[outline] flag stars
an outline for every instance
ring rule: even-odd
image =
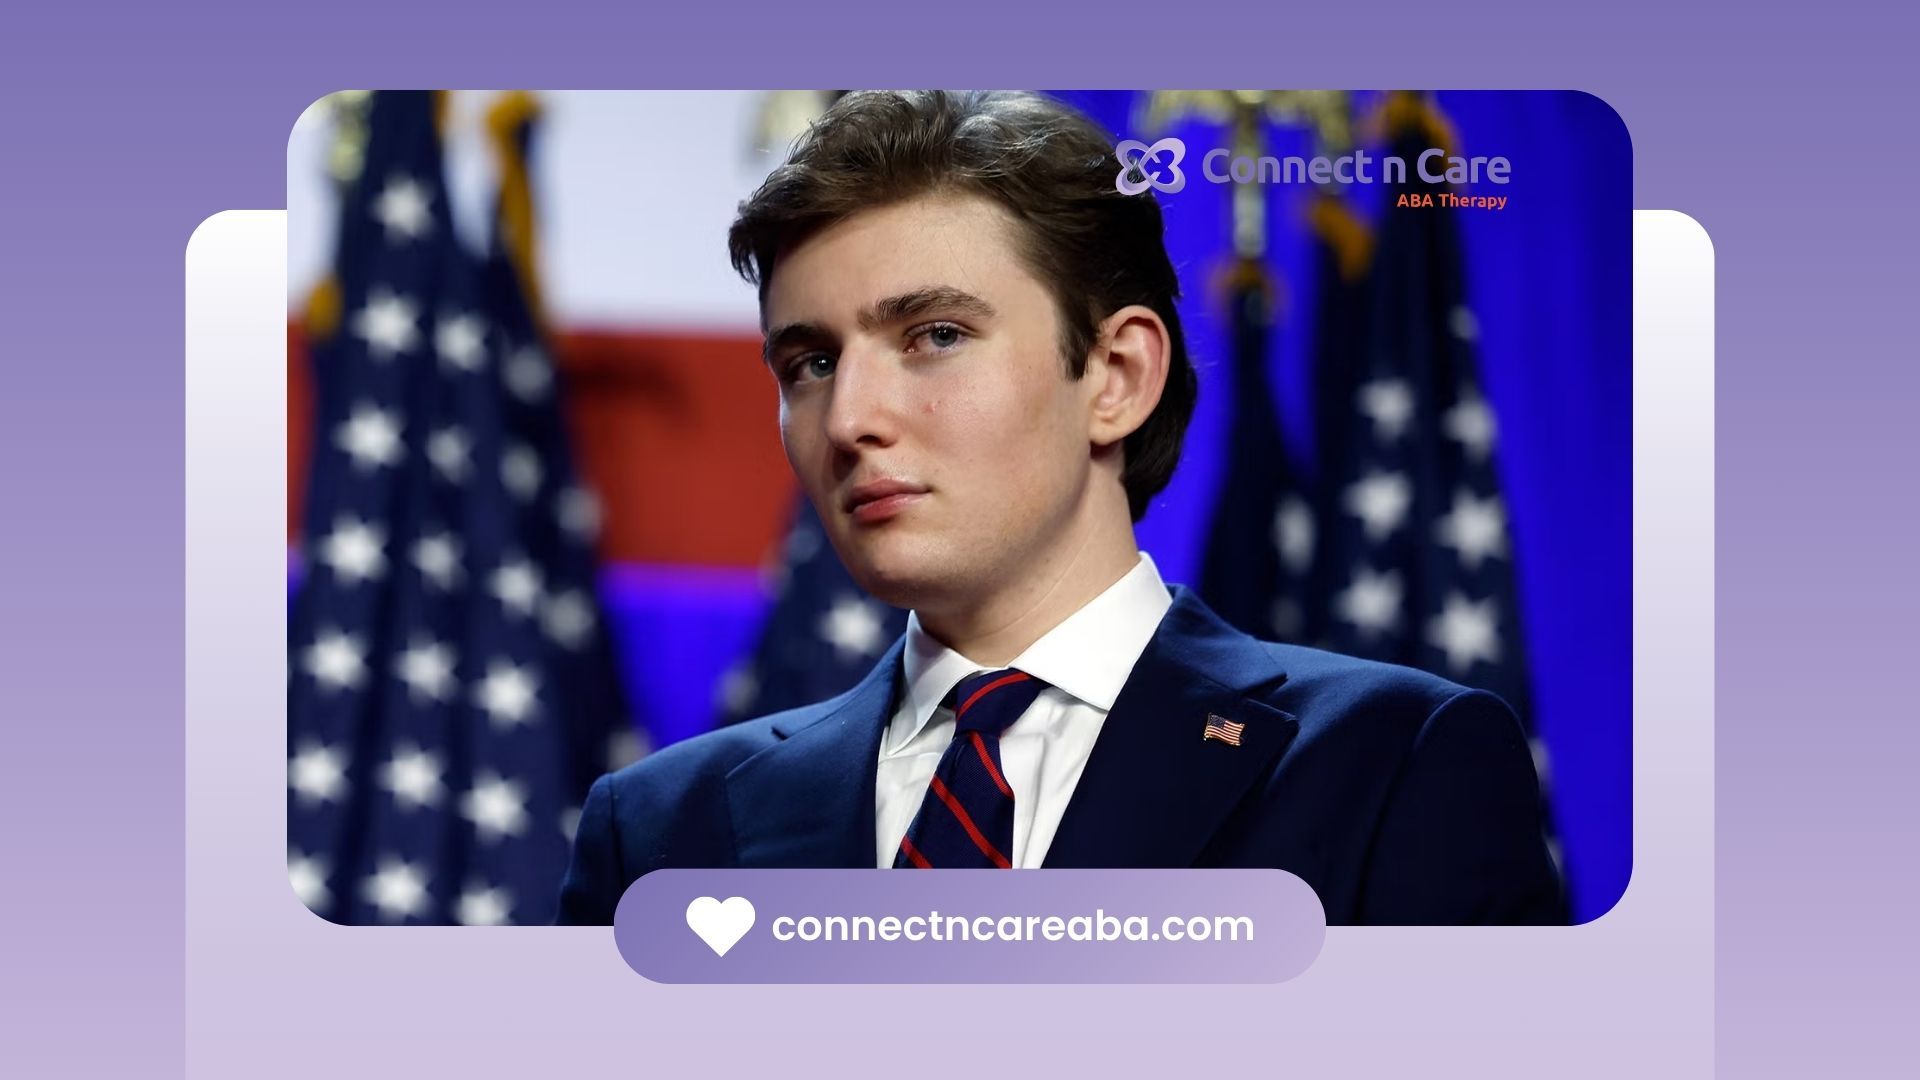
[[[1479,463],[1487,460],[1495,443],[1497,431],[1494,415],[1484,400],[1476,394],[1466,394],[1447,412],[1442,421],[1443,429],[1449,437],[1459,442],[1470,456]]]
[[[530,502],[538,493],[543,477],[543,472],[538,454],[531,448],[523,444],[513,443],[504,450],[501,457],[501,481],[509,493],[522,502]]]
[[[1285,567],[1294,573],[1302,573],[1311,565],[1315,539],[1314,518],[1311,510],[1304,501],[1297,497],[1290,496],[1283,500],[1276,513],[1273,531],[1273,539]]]
[[[1473,601],[1457,592],[1450,595],[1441,612],[1429,625],[1428,642],[1446,654],[1448,664],[1457,672],[1465,672],[1477,662],[1496,663],[1500,657],[1496,612],[1492,600]]]
[[[362,899],[374,907],[383,919],[394,922],[425,916],[429,901],[428,881],[424,869],[396,856],[389,855],[381,857],[378,869],[362,882]]]
[[[521,618],[531,618],[537,614],[541,602],[543,582],[536,565],[523,558],[514,558],[502,563],[492,575],[490,584],[492,593],[508,613]]]
[[[497,659],[490,664],[486,676],[475,686],[474,697],[476,702],[489,716],[494,726],[503,730],[531,722],[537,703],[538,683],[530,669]]]
[[[424,185],[406,176],[390,177],[370,207],[372,215],[383,227],[389,244],[421,239],[431,232],[431,196]]]
[[[1456,305],[1449,313],[1449,331],[1460,341],[1470,343],[1476,341],[1479,335],[1479,323],[1473,311],[1465,305]]]
[[[455,905],[454,917],[461,925],[476,926],[492,926],[508,924],[511,920],[512,903],[511,894],[503,888],[491,887],[475,884],[464,890]]]
[[[1372,421],[1377,437],[1384,442],[1396,442],[1407,430],[1415,412],[1415,399],[1411,387],[1402,379],[1384,379],[1366,383],[1359,391],[1357,404],[1360,412]]]
[[[345,755],[324,743],[306,741],[289,761],[289,785],[302,805],[308,807],[337,801],[343,797],[347,788]]]
[[[380,783],[393,797],[397,805],[404,810],[431,808],[438,805],[443,794],[442,778],[443,766],[437,756],[410,744],[402,744],[381,770]]]
[[[450,590],[457,586],[463,577],[461,548],[457,540],[443,532],[424,535],[415,543],[412,556],[414,565],[426,580],[441,590]]]
[[[722,708],[728,716],[744,718],[759,692],[759,679],[753,667],[745,661],[739,661],[727,670],[720,681],[718,697]]]
[[[1479,500],[1471,491],[1461,490],[1457,494],[1448,514],[1436,523],[1436,535],[1438,542],[1455,550],[1466,567],[1476,571],[1487,559],[1503,557],[1506,553],[1506,521],[1503,507],[1497,496]]]
[[[326,630],[319,633],[303,654],[304,670],[325,690],[332,691],[358,688],[365,677],[365,649],[355,635],[335,630]]]
[[[525,805],[527,794],[525,787],[517,782],[505,779],[492,772],[483,772],[474,786],[461,799],[461,812],[474,826],[481,840],[492,844],[508,836],[519,836],[527,830],[528,816]]]
[[[327,883],[329,872],[327,860],[317,856],[308,856],[297,850],[290,850],[288,858],[288,871],[289,881],[296,896],[307,909],[324,915],[332,906],[332,896]]]
[[[555,665],[606,645],[590,567],[576,560],[599,531],[601,511],[563,450],[544,433],[563,385],[558,367],[539,339],[496,324],[492,296],[473,289],[479,265],[456,243],[446,191],[436,174],[374,161],[343,221],[373,257],[412,259],[412,270],[342,264],[341,385],[318,430],[319,467],[339,473],[310,517],[302,553],[322,589],[313,597],[341,608],[304,624],[286,644],[296,719],[318,707],[316,723],[296,725],[284,755],[292,833],[284,843],[290,889],[308,908],[350,921],[501,925],[545,918],[553,898],[513,860],[554,852],[582,793],[526,765],[559,720],[567,672]],[[646,753],[643,732],[596,717],[583,747],[617,767]],[[352,739],[353,707],[384,703],[390,714],[379,738]],[[426,485],[390,507],[387,486]],[[339,847],[338,825],[372,824]],[[398,604],[372,602],[382,588],[400,588]]]
[[[601,512],[599,503],[592,492],[582,487],[570,486],[561,492],[557,501],[557,516],[560,526],[567,534],[584,543],[589,543],[596,539],[601,525]]]
[[[444,315],[437,324],[435,336],[435,349],[442,362],[457,370],[470,373],[479,370],[485,360],[485,324],[479,317],[469,314]]]
[[[542,626],[548,636],[563,647],[578,651],[590,642],[596,623],[593,606],[581,591],[567,590],[552,597],[543,604],[541,615]]]
[[[1399,626],[1404,595],[1403,586],[1397,571],[1376,572],[1368,568],[1361,568],[1347,588],[1335,598],[1336,614],[1369,638],[1393,631]]]
[[[369,402],[356,404],[349,418],[335,430],[335,445],[351,457],[356,468],[367,471],[396,464],[402,457],[401,426],[394,414]]]
[[[819,631],[824,639],[833,645],[842,660],[852,660],[876,654],[882,642],[884,623],[871,602],[852,595],[842,595],[822,619]]]
[[[415,642],[397,657],[396,674],[408,688],[411,696],[417,701],[445,702],[453,698],[455,657],[451,648],[438,642],[427,640]]]
[[[790,565],[796,566],[809,562],[821,549],[821,538],[819,532],[808,526],[802,525],[793,529],[787,538],[784,551],[786,562]]]
[[[448,482],[454,484],[464,483],[471,471],[471,441],[462,428],[450,426],[435,430],[428,439],[427,456],[436,471]]]
[[[350,585],[381,579],[386,572],[385,540],[384,529],[349,516],[337,520],[333,530],[321,541],[319,558],[341,582]]]
[[[523,346],[512,353],[504,368],[505,382],[510,392],[523,403],[533,404],[545,399],[551,388],[552,374],[550,362],[545,354],[536,346]]]
[[[1410,483],[1404,474],[1374,471],[1347,489],[1345,503],[1347,510],[1360,520],[1368,540],[1377,544],[1387,538],[1404,522],[1411,506],[1412,494]]]
[[[617,722],[615,729],[608,738],[606,752],[606,768],[610,771],[617,771],[637,762],[647,755],[651,748],[649,742],[641,731],[628,722]]]
[[[413,350],[419,344],[418,307],[414,302],[386,290],[376,289],[370,295],[367,303],[352,318],[351,331],[365,342],[369,353],[374,359],[383,361]]]

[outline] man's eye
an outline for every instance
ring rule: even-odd
[[[916,328],[909,333],[910,342],[917,342],[924,339],[931,348],[937,351],[944,351],[954,348],[965,340],[967,335],[963,329],[955,325],[947,323],[936,323]]]
[[[788,378],[790,382],[810,381],[830,377],[837,366],[837,360],[833,355],[822,353],[814,353],[803,357],[794,362],[788,369]]]

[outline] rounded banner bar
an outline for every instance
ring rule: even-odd
[[[1325,914],[1313,890],[1295,875],[1272,869],[1170,870],[979,870],[667,869],[644,875],[627,888],[615,914],[615,943],[629,966],[650,981],[680,983],[1278,983],[1299,975],[1317,958],[1325,937]]]

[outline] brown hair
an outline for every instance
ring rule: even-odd
[[[1051,288],[1062,324],[1061,345],[1070,378],[1081,378],[1101,320],[1127,304],[1147,305],[1164,321],[1172,342],[1166,386],[1153,412],[1123,443],[1123,480],[1133,521],[1143,518],[1150,498],[1165,487],[1173,473],[1198,392],[1175,304],[1180,284],[1164,246],[1162,215],[1150,191],[1128,197],[1115,188],[1120,166],[1108,137],[1095,123],[1062,103],[1029,92],[852,92],[835,103],[797,142],[790,156],[741,206],[728,238],[733,267],[764,295],[780,256],[816,232],[856,213],[929,193],[953,191],[989,196],[1023,225],[1022,255],[1039,281]]]

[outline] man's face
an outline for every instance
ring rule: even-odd
[[[1090,482],[1089,389],[1066,375],[1053,299],[1015,251],[1016,222],[996,204],[977,196],[930,196],[863,212],[823,230],[780,258],[763,304],[768,362],[780,384],[782,434],[787,456],[848,569],[865,589],[889,603],[923,609],[965,607],[1012,590],[1039,589],[1073,554]]]

